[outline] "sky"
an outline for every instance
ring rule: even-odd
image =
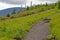
[[[27,7],[28,6],[30,6],[30,2],[33,1],[31,2],[35,5],[42,3],[44,4],[44,3],[48,2],[49,3],[53,3],[57,1],[57,0],[0,0],[0,10],[1,10],[13,7],[21,7],[22,4],[24,8],[26,2]]]

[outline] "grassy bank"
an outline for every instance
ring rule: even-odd
[[[49,25],[51,30],[51,32],[54,36],[54,33],[56,35],[56,39],[59,40],[60,40],[60,12],[58,13],[52,17],[52,19]]]
[[[60,22],[60,17],[59,19],[60,15],[60,10],[58,9],[56,9],[56,5],[51,4],[49,5],[38,5],[32,8],[31,7],[27,10],[20,12],[18,14],[11,16],[7,17],[3,18],[5,17],[1,18],[0,19],[0,40],[14,40],[14,38],[18,37],[19,38],[23,38],[27,33],[27,31],[28,33],[31,28],[34,23],[35,25],[35,23],[40,21],[46,18],[51,18],[50,24],[49,24],[51,31],[52,34],[56,34],[56,36],[57,40],[60,40],[59,37],[60,39],[60,31],[59,33],[60,29],[60,24],[59,26]]]
[[[41,20],[51,16],[55,14],[56,12],[56,10],[50,10],[43,12],[32,15],[19,18],[12,19],[0,22],[0,39],[3,38],[2,40],[4,40],[5,37],[7,40],[12,39],[15,37],[18,37],[23,38],[30,29],[31,29],[32,25],[33,24]]]

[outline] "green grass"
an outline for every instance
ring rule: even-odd
[[[49,25],[51,30],[51,33],[56,35],[57,40],[60,40],[60,13],[57,13],[57,14],[53,16],[51,21]]]
[[[0,40],[15,40],[13,39],[14,37],[20,37],[20,38],[23,38],[27,34],[27,32],[29,32],[30,29],[32,28],[32,25],[34,25],[36,23],[46,18],[50,17],[50,18],[53,17],[51,21],[50,26],[51,26],[51,29],[53,29],[51,30],[52,33],[55,33],[55,31],[54,30],[56,29],[56,30],[59,30],[55,28],[55,27],[53,27],[55,25],[54,23],[55,23],[55,21],[57,22],[56,19],[54,19],[55,17],[54,17],[57,13],[60,13],[60,10],[57,9],[55,9],[55,5],[53,5],[52,4],[47,6],[46,5],[38,5],[33,8],[32,10],[31,8],[29,10],[25,10],[25,11],[19,12],[19,14],[10,17],[2,17],[2,18],[0,18]],[[57,38],[60,38],[58,37],[59,34],[57,35]],[[57,19],[58,20],[59,18]],[[57,16],[56,17],[57,18]],[[12,18],[11,18],[12,17]],[[58,25],[58,24],[57,24]],[[55,29],[54,28],[55,28]],[[57,32],[57,31],[56,31]]]
[[[32,26],[32,25],[41,20],[51,16],[55,14],[57,11],[55,10],[49,10],[47,11],[35,14],[28,16],[17,18],[7,20],[0,22],[0,40],[6,40],[4,39],[8,40],[12,39],[13,40],[14,37],[18,37],[23,38],[31,28]]]

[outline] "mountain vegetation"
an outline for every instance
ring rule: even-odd
[[[60,0],[58,3],[58,9],[60,9]]]
[[[18,13],[17,15],[15,11],[15,8],[12,13],[12,14],[16,14],[16,15],[15,15],[10,16],[8,13],[6,17],[4,17],[0,18],[0,40],[15,40],[17,38],[22,39],[29,31],[32,27],[32,25],[33,25],[38,22],[47,18],[50,18],[51,20],[49,24],[50,30],[51,30],[51,34],[54,35],[55,34],[56,35],[56,39],[59,40],[60,40],[60,2],[59,2],[55,4],[47,4],[47,2],[45,6],[45,4],[43,5],[38,5],[31,7],[27,7],[27,9]],[[58,6],[58,7],[57,8],[57,6]]]
[[[15,7],[12,13],[12,15],[16,14]]]

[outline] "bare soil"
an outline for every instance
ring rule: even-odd
[[[22,40],[44,40],[49,34],[50,36],[50,31],[48,26],[49,22],[46,22],[50,20],[44,20],[46,21],[41,21],[32,27],[32,28],[28,33]]]

